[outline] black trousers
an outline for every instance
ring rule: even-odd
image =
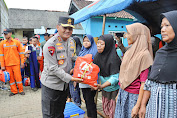
[[[54,90],[47,87],[41,84],[42,86],[42,110],[43,118],[64,118],[64,114],[63,113],[65,108],[66,100],[68,92],[67,93],[68,89],[65,91]]]
[[[97,118],[97,110],[96,105],[94,99],[96,93],[97,92],[93,90],[92,92],[91,89],[92,88],[82,88],[82,91],[84,99],[86,103],[87,112],[87,116],[93,118]]]

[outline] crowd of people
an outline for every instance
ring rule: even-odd
[[[53,36],[49,38],[49,34],[45,33],[45,41],[40,44],[39,42],[40,36],[36,35],[29,40],[25,36],[23,39],[22,44],[18,41],[11,38],[12,33],[10,29],[4,29],[5,40],[1,41],[0,46],[0,53],[1,69],[10,72],[10,82],[11,92],[10,97],[18,93],[17,86],[21,95],[25,94],[23,90],[22,80],[27,74],[30,78],[31,65],[30,62],[36,60],[31,58],[33,51],[38,64],[38,76],[39,74],[39,69],[42,72],[41,77],[39,82],[39,76],[35,77],[35,86],[31,88],[35,91],[42,86],[42,108],[43,118],[64,118],[64,114],[63,114],[67,98],[70,96],[75,104],[80,107],[81,103],[80,90],[82,90],[84,100],[85,100],[88,118],[97,118],[97,109],[94,98],[97,90],[102,90],[102,106],[106,118],[168,118],[177,117],[177,76],[175,70],[177,66],[176,59],[177,61],[177,37],[176,39],[177,27],[175,21],[177,18],[177,11],[172,11],[160,14],[161,20],[161,31],[162,39],[166,44],[158,50],[154,51],[151,40],[151,32],[148,27],[140,23],[134,23],[126,26],[127,33],[123,33],[129,44],[128,48],[123,46],[119,38],[115,36],[118,41],[118,46],[122,51],[124,57],[120,57],[116,52],[114,36],[109,34],[101,35],[96,43],[91,35],[88,34],[83,37],[83,45],[78,36],[71,37],[74,26],[74,19],[69,17],[59,17],[57,28],[57,33]],[[93,63],[97,65],[100,69],[98,79],[98,83],[94,86],[82,83],[84,79],[73,77],[74,67],[77,57],[82,57],[88,54],[92,54]],[[29,42],[32,44],[27,44]]]

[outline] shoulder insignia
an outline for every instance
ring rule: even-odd
[[[75,47],[73,46],[69,47],[73,49]]]
[[[62,41],[59,35],[57,38],[60,43]]]
[[[70,41],[70,45],[73,45],[73,43],[74,42]]]
[[[51,46],[47,48],[49,49],[48,50],[51,55],[52,57],[55,51],[55,47]]]

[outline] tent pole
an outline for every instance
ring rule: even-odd
[[[104,35],[105,26],[106,18],[106,14],[104,14],[103,18],[103,22],[102,31],[102,35]]]

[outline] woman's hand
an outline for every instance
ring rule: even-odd
[[[136,105],[135,105],[132,110],[131,115],[132,118],[136,118],[138,114],[139,110],[139,107]]]
[[[141,106],[140,110],[139,111],[139,118],[145,118],[146,110],[146,106]]]

